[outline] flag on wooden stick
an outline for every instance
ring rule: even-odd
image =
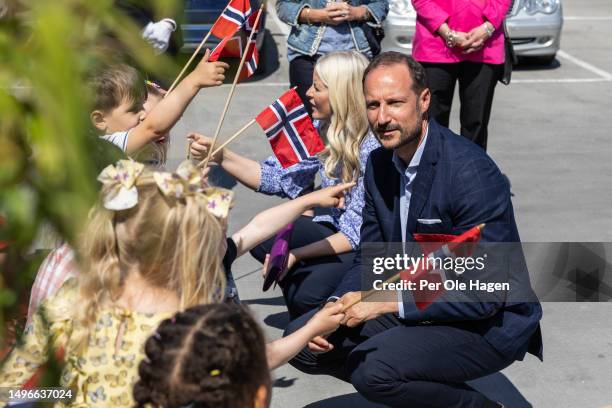
[[[233,36],[241,27],[245,26],[248,19],[252,14],[249,0],[231,0],[223,11],[210,30],[211,34],[221,39]]]
[[[256,121],[265,132],[272,147],[274,153],[283,167],[286,168],[301,161],[313,156],[322,151],[325,147],[306,110],[300,97],[294,89],[290,89],[272,104],[265,109],[256,117]]]

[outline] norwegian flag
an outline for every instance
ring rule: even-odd
[[[215,48],[209,57],[209,61],[216,61],[220,58],[242,58],[243,54],[243,43],[247,41],[250,36],[252,31],[255,30],[246,50],[247,55],[238,79],[241,81],[251,76],[256,72],[259,62],[259,54],[256,45],[256,39],[259,29],[260,21],[255,28],[254,24],[258,14],[252,14],[247,20],[240,33],[231,37],[225,37]]]
[[[221,58],[240,58],[242,55],[242,40],[238,35],[233,37],[226,37],[214,48],[209,57],[209,61],[214,62]]]
[[[481,224],[472,228],[460,235],[432,234],[414,234],[413,236],[416,242],[420,244],[423,252],[429,254],[424,258],[441,258],[450,257],[452,258],[470,256],[474,249],[474,245],[481,239],[481,231],[485,224]],[[419,265],[415,271],[411,270],[405,270],[400,273],[400,278],[404,281],[413,281],[417,282],[424,280],[430,283],[438,283],[443,284],[446,279],[446,271]],[[414,292],[415,304],[419,310],[423,310],[429,306],[434,300],[442,295],[445,291],[442,284],[437,290],[418,290]]]
[[[275,154],[284,169],[318,153],[325,148],[300,98],[294,88],[285,93],[271,105],[262,111],[256,118],[257,122],[265,132]]]
[[[252,14],[249,0],[230,0],[230,1],[210,30],[211,34],[221,39],[228,37],[232,37],[236,32],[239,29],[244,26],[248,19]]]

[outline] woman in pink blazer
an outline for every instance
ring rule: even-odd
[[[430,117],[448,128],[455,83],[459,83],[461,134],[470,139],[486,150],[487,144],[487,130],[493,98],[495,86],[502,73],[505,55],[503,21],[510,6],[511,0],[411,0],[417,14],[416,31],[413,44],[413,57],[425,67],[432,98],[429,111]]]

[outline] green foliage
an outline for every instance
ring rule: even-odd
[[[61,238],[74,243],[97,195],[96,177],[100,167],[100,158],[106,154],[91,129],[89,117],[92,98],[86,79],[102,65],[123,59],[150,74],[171,78],[177,67],[165,57],[155,56],[151,48],[141,39],[138,26],[114,7],[112,0],[24,0],[10,2],[11,12],[0,21],[0,216],[5,219],[0,228],[0,241],[9,241],[11,255],[8,260],[0,261],[0,347],[5,320],[16,315],[16,305],[22,293],[29,293],[38,260],[26,259],[25,266],[17,267],[17,260],[30,248],[43,224],[52,226]],[[156,15],[176,15],[177,1],[155,0]]]

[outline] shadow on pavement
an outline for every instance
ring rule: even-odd
[[[280,388],[287,388],[293,386],[297,378],[292,378],[288,379],[285,377],[280,377],[282,378],[275,379],[272,385],[273,387]]]
[[[280,66],[279,55],[279,51],[275,40],[270,31],[266,29],[265,34],[265,38],[263,48],[260,52],[260,59],[258,68],[255,75],[242,82],[245,83],[254,82],[262,80],[268,77],[278,70]]]
[[[349,406],[352,408],[384,408],[384,405],[381,405],[370,402],[356,392],[355,393],[347,394],[333,397],[322,400],[307,405],[303,408],[344,408]]]
[[[214,186],[221,187],[228,189],[232,189],[233,187],[237,185],[237,181],[228,173],[219,166],[212,166],[209,175],[209,183]]]
[[[507,407],[518,408],[531,408],[532,406],[508,378],[503,374],[499,372],[468,382],[469,385],[489,398],[489,399],[501,402]]]
[[[290,321],[289,315],[287,311],[271,314],[264,318],[264,323],[269,326],[282,330],[284,330],[287,326]]]
[[[277,297],[271,298],[263,298],[244,300],[243,303],[251,305],[252,304],[264,305],[269,306],[284,306],[285,304],[284,299],[281,295]]]
[[[469,385],[489,398],[489,399],[501,402],[507,407],[516,408],[531,408],[532,406],[506,376],[501,373],[497,373],[468,382]],[[349,406],[352,408],[375,408],[384,406],[367,401],[364,397],[356,393],[347,394],[324,399],[305,406],[305,408],[343,408]]]

